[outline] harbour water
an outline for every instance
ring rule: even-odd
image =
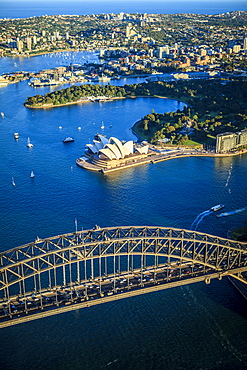
[[[231,213],[247,206],[247,155],[223,158],[181,158],[155,164],[144,165],[105,175],[84,170],[76,166],[75,160],[83,154],[85,144],[92,140],[97,132],[127,140],[135,138],[130,128],[139,119],[153,110],[161,113],[183,108],[183,103],[168,99],[146,98],[122,100],[103,103],[90,103],[44,110],[29,110],[22,105],[27,96],[50,91],[48,87],[32,89],[26,81],[0,88],[0,111],[5,113],[0,120],[0,228],[0,251],[30,242],[38,236],[43,238],[75,230],[75,218],[79,228],[90,229],[96,224],[102,226],[129,225],[158,225],[189,229],[194,222],[198,231],[228,237],[233,228],[246,225],[247,211]],[[63,314],[19,325],[1,330],[0,368],[7,369],[145,369],[245,369],[247,365],[247,303],[226,278],[221,281],[212,281],[210,285],[199,284],[177,288]],[[41,56],[27,59],[26,70],[34,70],[45,68],[58,66],[61,55],[50,57]],[[17,70],[22,59],[1,59],[0,72]],[[230,216],[217,218],[214,212],[205,212],[217,204],[225,204],[224,212],[231,212]],[[67,144],[61,143],[66,136],[72,136],[76,141]],[[33,145],[32,149],[26,146],[28,136]],[[19,132],[19,140],[14,139],[14,132]],[[116,81],[111,83],[133,83],[129,81]],[[31,170],[36,176],[30,179]],[[11,185],[13,176],[16,186]],[[101,130],[102,120],[105,126]]]

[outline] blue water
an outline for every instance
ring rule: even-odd
[[[92,14],[113,13],[117,14],[121,12],[128,13],[148,13],[152,14],[159,13],[169,14],[182,13],[205,14],[218,14],[238,10],[246,11],[247,9],[246,1],[242,0],[232,1],[233,0],[212,1],[197,0],[191,1],[183,1],[179,0],[175,1],[167,1],[157,0],[152,2],[148,1],[135,0],[133,1],[128,0],[106,1],[81,1],[77,0],[67,1],[39,1],[15,1],[17,0],[9,1],[3,0],[1,3],[0,18],[22,18],[45,15],[66,14],[76,14],[80,15],[87,14]]]
[[[23,103],[28,95],[48,92],[50,88],[33,89],[26,81],[0,88],[0,111],[5,113],[5,117],[0,119],[0,247],[1,251],[33,241],[37,237],[47,237],[75,230],[75,217],[78,222],[78,229],[88,229],[97,224],[101,226],[134,225],[159,225],[189,229],[196,219],[196,230],[226,237],[233,228],[243,226],[247,219],[247,210],[217,219],[215,213],[203,213],[216,204],[224,204],[226,212],[246,207],[247,155],[219,159],[209,158],[183,158],[138,167],[106,175],[86,171],[74,165],[76,158],[83,154],[85,145],[98,132],[125,140],[135,139],[130,127],[146,113],[171,111],[183,107],[183,103],[168,99],[146,98],[122,100],[105,103],[90,103],[46,110],[31,110],[24,107]],[[226,278],[221,281],[212,281],[209,286],[202,283],[150,294],[56,316],[1,330],[0,369],[81,369],[85,370],[112,369],[196,369],[210,370],[245,369],[247,365],[247,304]],[[0,71],[17,69],[35,70],[59,65],[65,61],[61,53],[50,57],[40,56],[24,59],[0,59]],[[76,53],[71,59],[90,59],[90,54]],[[67,136],[73,136],[76,142],[65,145],[61,140]],[[35,146],[29,150],[26,146],[28,136]],[[117,82],[118,84],[133,83],[135,78]],[[19,141],[14,141],[13,132],[19,132]],[[14,188],[10,182],[13,176],[17,184]],[[36,178],[30,179],[30,173],[33,169]],[[102,120],[105,125],[104,131],[100,128]]]

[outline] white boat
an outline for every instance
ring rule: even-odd
[[[19,134],[18,133],[14,133],[14,137],[16,140],[19,139]]]
[[[78,130],[81,130],[81,127],[79,125]]]
[[[33,171],[31,171],[30,177],[33,178],[35,177],[33,176],[35,176]]]
[[[73,142],[74,140],[75,139],[71,137],[67,137],[61,141],[63,141],[63,143]]]
[[[33,146],[33,144],[31,144],[29,136],[27,142],[27,147],[30,148],[34,147]]]
[[[0,112],[1,117],[4,118],[4,113],[2,112]]]
[[[220,205],[217,205],[211,208],[210,210],[215,212],[216,211],[220,210],[220,209],[224,208],[224,205],[222,204],[218,204]]]
[[[16,186],[14,179],[14,177],[12,177],[12,185],[15,186]]]
[[[104,124],[102,120],[101,130],[102,129],[104,129]]]

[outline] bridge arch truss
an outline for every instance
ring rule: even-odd
[[[48,289],[56,289],[60,287],[66,287],[97,279],[100,285],[103,277],[112,277],[114,281],[116,277],[124,272],[130,272],[139,271],[142,279],[143,273],[150,267],[154,273],[161,267],[165,265],[168,278],[172,265],[178,266],[187,263],[192,266],[191,273],[195,275],[197,270],[206,275],[212,272],[218,272],[219,276],[230,274],[239,274],[247,269],[247,243],[242,243],[199,232],[172,228],[139,226],[99,228],[97,225],[94,229],[65,234],[45,239],[37,239],[33,242],[7,251],[0,254],[0,299],[7,302],[14,296],[24,297],[31,293],[41,292]]]

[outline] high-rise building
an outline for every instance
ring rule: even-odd
[[[243,42],[243,50],[247,50],[247,36],[245,35]]]
[[[27,45],[27,49],[30,50],[32,49],[32,38],[31,37],[27,37],[26,40]]]
[[[160,47],[158,49],[158,58],[161,59],[166,56],[169,55],[170,51],[170,49],[168,45]]]
[[[59,32],[55,31],[57,32],[54,32],[54,34],[55,40],[59,39]]]
[[[18,37],[16,42],[17,50],[20,52],[22,52],[23,48],[23,41],[21,41]]]
[[[228,132],[217,135],[216,140],[216,152],[218,153],[222,153],[230,151],[247,145],[247,129],[241,131],[236,133],[230,132]]]
[[[131,24],[128,24],[126,27],[126,37],[128,38],[137,34],[136,30],[133,28]]]

